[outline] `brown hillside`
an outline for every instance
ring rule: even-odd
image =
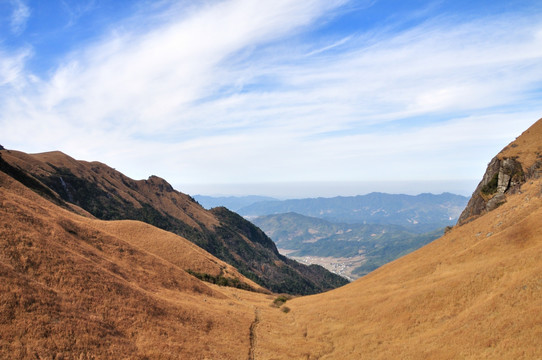
[[[236,272],[217,259],[190,245],[182,245],[180,238],[137,222],[121,222],[105,223],[76,215],[46,201],[9,177],[0,172],[0,340],[0,359],[146,359],[211,358],[238,359],[240,354],[248,354],[250,345],[250,326],[254,318],[253,307],[240,298],[245,291],[239,290],[235,293],[221,292],[222,288],[199,281],[174,264],[144,250],[145,244],[138,239],[142,234],[152,236],[157,244],[176,244],[178,250],[183,246],[191,257],[192,266],[209,271],[221,267],[237,276]],[[170,256],[173,262],[180,262],[173,250]]]
[[[258,284],[273,291],[297,294],[311,294],[331,289],[346,284],[347,280],[320,267],[301,265],[280,255],[273,241],[252,224],[241,217],[224,209],[206,210],[189,196],[175,190],[164,180],[155,176],[136,181],[101,163],[76,160],[58,151],[38,154],[31,154],[10,150],[0,150],[0,170],[13,177],[54,203],[77,213],[104,220],[139,220],[176,234],[188,240],[229,264]],[[171,244],[165,243],[144,247],[148,250],[155,249],[163,256],[168,254],[167,247]],[[177,256],[184,251],[178,250]],[[139,241],[138,246],[145,245]],[[236,280],[238,275],[232,275]]]
[[[500,152],[498,156],[500,159],[511,158],[517,158],[526,170],[535,166],[539,168],[541,167],[536,164],[541,162],[542,156],[542,119],[540,119],[509,145]]]
[[[169,184],[162,179],[152,176],[145,180],[135,181],[123,175],[119,172],[100,162],[89,162],[76,160],[61,152],[57,151],[34,154],[28,154],[18,151],[11,150],[1,152],[4,160],[23,169],[39,178],[45,178],[53,174],[62,174],[62,170],[68,170],[72,175],[96,185],[99,189],[116,196],[137,208],[141,208],[141,202],[147,202],[157,206],[163,212],[179,219],[191,226],[200,229],[198,222],[210,226],[218,225],[217,221],[202,208],[192,201],[188,195],[173,191]]]
[[[232,266],[218,259],[199,247],[185,239],[177,235],[154,227],[142,222],[126,220],[118,221],[100,221],[96,220],[94,226],[112,235],[121,237],[134,246],[156,255],[182,269],[194,271],[215,276],[223,276],[227,278],[236,279],[252,288],[261,292],[266,292],[268,291],[242,275]]]
[[[481,181],[475,190],[467,206],[458,219],[458,225],[462,225],[502,205],[506,200],[507,195],[520,192],[522,184],[531,179],[539,179],[542,175],[542,118],[532,126],[513,142],[506,147],[496,156],[491,160]]]

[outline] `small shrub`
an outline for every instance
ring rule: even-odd
[[[277,307],[281,307],[286,301],[290,299],[291,298],[285,295],[279,295],[278,297],[274,299],[273,304],[273,306]]]
[[[291,309],[289,307],[285,306],[281,308],[281,311],[285,313],[291,312],[290,311]]]

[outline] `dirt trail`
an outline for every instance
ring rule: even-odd
[[[250,328],[250,341],[249,356],[248,360],[255,360],[255,355],[256,339],[256,328],[260,321],[260,316],[259,309],[255,307],[255,315],[254,320],[251,325]]]

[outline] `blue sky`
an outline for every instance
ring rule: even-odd
[[[28,152],[60,150],[78,159],[103,161],[137,180],[155,174],[168,180],[178,189],[187,193],[228,194],[255,193],[278,196],[350,195],[374,190],[405,193],[454,191],[467,194],[473,190],[491,157],[542,116],[542,4],[538,1],[349,1],[345,0],[113,1],[46,1],[0,0],[0,145]]]

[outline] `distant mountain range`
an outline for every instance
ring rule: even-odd
[[[292,199],[288,200],[264,199],[257,196],[219,198],[199,196],[195,197],[208,206],[229,206],[262,229],[277,245],[289,257],[310,263],[319,263],[328,268],[350,278],[357,278],[397,258],[417,249],[442,235],[446,226],[455,225],[469,198],[449,193],[411,195],[376,193],[347,197]]]
[[[241,208],[236,211],[246,217],[252,217],[293,212],[303,215],[327,220],[333,222],[359,224],[391,224],[405,226],[412,230],[420,233],[455,224],[458,218],[468,201],[468,197],[447,193],[437,195],[425,193],[415,196],[399,194],[369,193],[371,194],[348,197],[318,198],[298,199],[279,201],[261,201]]]

